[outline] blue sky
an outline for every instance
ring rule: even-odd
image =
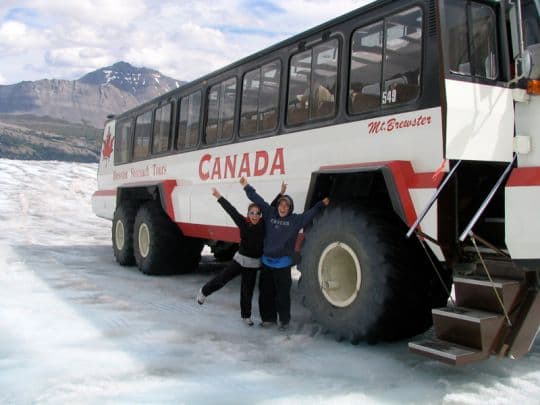
[[[76,79],[91,71],[123,60],[134,65],[152,68],[179,80],[191,80],[300,32],[366,4],[371,0],[211,0],[13,0],[0,0],[0,84],[10,84],[26,80],[53,79]]]

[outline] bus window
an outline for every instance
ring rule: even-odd
[[[490,7],[476,3],[471,3],[472,33],[471,41],[472,45],[471,49],[473,53],[472,58],[476,76],[483,77],[489,79],[496,79],[498,74],[497,70],[496,47],[496,15]]]
[[[446,34],[446,62],[451,73],[467,76],[473,76],[495,80],[498,76],[496,46],[496,18],[492,9],[486,5],[462,0],[445,0]],[[471,33],[468,27],[472,27]]]
[[[260,83],[260,68],[249,72],[244,75],[242,93],[240,131],[240,136],[247,136],[257,134],[257,124],[258,102]]]
[[[281,63],[279,62],[275,62],[262,67],[262,85],[259,100],[258,121],[259,119],[259,131],[273,130],[277,127],[278,119],[278,113],[280,85]]]
[[[265,131],[275,129],[277,126],[280,80],[280,62],[275,62],[262,66],[261,68],[245,73],[243,81],[241,110],[240,133],[242,137],[252,136]]]
[[[219,113],[219,106],[221,87],[221,83],[210,88],[208,94],[207,117],[208,117],[206,126],[204,143],[207,145],[215,144],[217,140],[218,127]]]
[[[350,64],[349,107],[349,112],[353,114],[371,110],[379,107],[380,101],[380,77],[382,69],[383,29],[382,21],[358,29],[353,33],[352,42]]]
[[[171,123],[172,104],[170,103],[156,109],[155,114],[155,119],[153,137],[152,153],[157,154],[162,153],[168,151],[170,143]]]
[[[117,123],[115,134],[115,144],[114,148],[115,152],[114,156],[115,164],[120,164],[128,162],[129,158],[129,143],[131,135],[132,127],[132,123],[131,119],[125,119]]]
[[[307,121],[309,117],[309,99],[311,80],[311,50],[294,55],[291,59],[288,88],[288,102],[287,123],[292,125],[301,123]]]
[[[133,155],[134,159],[138,159],[147,157],[149,150],[150,143],[151,127],[152,111],[149,111],[140,115],[136,119],[135,127],[134,146]]]
[[[291,58],[289,81],[287,123],[295,125],[309,120],[335,116],[336,107],[337,75],[337,62],[339,58],[339,41],[335,39],[318,45],[311,49],[295,55]]]
[[[381,100],[382,105],[405,102],[413,100],[418,96],[420,87],[420,72],[422,56],[422,11],[416,7],[385,19],[386,43],[384,51],[383,76],[384,82]]]
[[[236,78],[232,78],[211,87],[208,94],[208,120],[205,131],[205,144],[208,145],[214,144],[220,141],[229,139],[232,137],[234,126],[234,118],[236,95]]]
[[[180,104],[180,113],[178,135],[176,148],[180,150],[194,148],[197,144],[200,125],[201,91],[198,91],[188,96],[182,98]]]
[[[329,41],[314,47],[313,52],[313,61],[311,93],[311,118],[317,118],[330,117],[335,115],[336,107],[337,71],[339,48],[338,39]]]
[[[381,21],[358,29],[353,33],[351,50],[350,67],[349,102],[349,113],[355,114],[376,109],[383,105],[391,105],[411,101],[418,97],[420,90],[422,51],[422,12],[420,8],[416,7],[388,17]],[[382,75],[382,90],[381,87],[381,73]]]

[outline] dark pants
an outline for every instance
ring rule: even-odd
[[[260,275],[259,284],[259,305],[262,321],[275,322],[278,314],[281,324],[288,324],[291,317],[290,313],[291,305],[290,293],[292,282],[291,271],[291,267],[281,268],[271,268],[263,265]]]
[[[244,318],[251,318],[251,305],[256,279],[258,269],[252,268],[243,268],[240,264],[233,260],[229,265],[203,286],[202,291],[205,296],[207,296],[220,289],[231,280],[240,274],[241,276],[241,293],[240,297],[241,317]]]

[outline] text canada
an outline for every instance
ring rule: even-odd
[[[285,174],[285,166],[283,148],[277,148],[273,151],[268,151],[262,150],[250,153],[237,154],[224,156],[214,156],[209,153],[203,155],[200,160],[199,165],[199,178],[204,181],[209,180],[246,177],[269,175],[281,175]]]

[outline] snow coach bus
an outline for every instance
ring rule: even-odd
[[[113,254],[120,265],[136,265],[148,275],[189,272],[198,266],[204,244],[210,245],[218,258],[231,257],[240,233],[210,193],[214,186],[237,207],[248,206],[239,179],[245,175],[261,195],[271,200],[285,179],[290,195],[306,210],[327,195],[332,203],[299,237],[299,293],[317,323],[340,339],[372,343],[410,338],[433,327],[433,338],[415,338],[408,344],[411,351],[457,366],[494,355],[516,359],[528,354],[540,326],[540,131],[540,2],[536,0],[494,1],[486,0],[380,0],[295,36],[147,102],[106,122],[96,191],[91,199],[94,213],[112,221]]]

